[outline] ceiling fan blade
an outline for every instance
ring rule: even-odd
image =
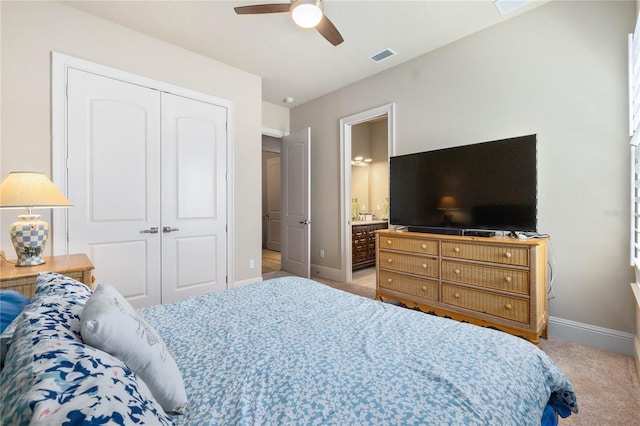
[[[234,9],[237,14],[262,14],[273,13],[290,12],[291,3],[276,3],[274,4],[265,4],[245,6],[235,7]]]
[[[321,21],[316,27],[317,31],[326,39],[335,46],[341,44],[344,40],[343,38],[333,23],[324,15]]]

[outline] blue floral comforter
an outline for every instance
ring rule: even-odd
[[[164,338],[183,374],[190,403],[186,414],[171,417],[179,425],[409,425],[539,425],[548,401],[561,413],[578,412],[572,385],[543,352],[530,343],[502,332],[440,318],[345,293],[307,279],[286,277],[220,293],[197,296],[175,303],[144,308],[139,310]]]

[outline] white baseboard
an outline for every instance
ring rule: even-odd
[[[339,282],[343,281],[342,280],[341,272],[339,269],[329,268],[324,266],[316,265],[312,264],[310,268],[311,270],[311,279],[317,278],[321,278]]]
[[[548,335],[552,337],[611,352],[620,354],[634,358],[634,334],[614,330],[577,322],[555,317],[549,317],[549,326]]]

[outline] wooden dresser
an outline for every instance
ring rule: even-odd
[[[70,255],[44,257],[45,263],[34,266],[22,266],[18,267],[14,264],[0,259],[0,289],[5,290],[15,290],[29,297],[33,297],[35,290],[35,284],[38,273],[43,272],[56,272],[70,277],[79,281],[92,288],[92,273],[94,266],[85,254],[74,254]]]
[[[352,225],[352,270],[372,266],[376,263],[376,239],[374,231],[388,228],[388,222],[384,221],[376,222],[354,222]]]
[[[483,326],[492,327],[520,336],[538,345],[540,336],[546,338],[548,320],[547,295],[548,270],[547,261],[548,238],[522,240],[505,237],[471,237],[428,234],[384,230],[377,232],[376,299],[381,300],[385,298],[399,301],[411,308]]]

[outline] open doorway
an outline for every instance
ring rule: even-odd
[[[310,234],[311,218],[310,199],[311,195],[310,182],[310,175],[311,159],[310,155],[311,137],[311,128],[307,127],[283,136],[279,141],[270,141],[275,144],[280,142],[279,163],[279,171],[276,166],[278,161],[265,160],[269,167],[265,166],[266,178],[272,177],[271,181],[264,183],[270,188],[262,190],[266,196],[263,232],[266,246],[273,251],[280,249],[280,269],[295,275],[308,278],[310,274]],[[279,187],[280,193],[276,194]]]
[[[281,153],[282,139],[266,135],[262,135],[262,274],[275,272],[281,269],[281,203],[282,198],[281,189]]]
[[[354,237],[354,224],[386,222],[384,211],[388,195],[388,159],[395,153],[395,123],[394,104],[391,103],[341,119],[341,187],[342,197],[341,226],[342,258],[341,273],[343,281],[350,283],[354,281],[354,250],[358,250]],[[357,272],[355,277],[358,281],[375,280],[375,268]],[[365,236],[367,247],[371,247],[370,236]],[[376,134],[382,128],[387,132],[381,136]],[[363,163],[369,163],[369,169],[364,169]],[[372,174],[374,164],[379,168]]]

